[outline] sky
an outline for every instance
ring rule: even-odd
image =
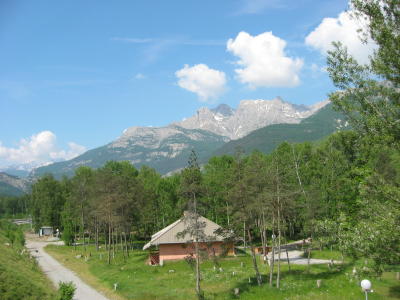
[[[328,93],[335,90],[326,71],[326,51],[330,49],[332,41],[339,40],[348,46],[350,52],[360,61],[365,61],[373,46],[360,45],[356,30],[360,25],[345,12],[349,7],[347,1],[339,0],[159,0],[134,1],[78,0],[61,1],[47,0],[1,0],[0,8],[0,168],[12,165],[33,165],[71,158],[88,150],[108,143],[120,136],[124,129],[133,126],[163,126],[193,115],[198,108],[205,106],[212,108],[223,102],[235,108],[243,99],[272,99],[278,96],[291,103],[308,105],[327,99]]]

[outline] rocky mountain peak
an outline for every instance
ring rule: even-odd
[[[210,110],[215,114],[220,114],[225,117],[228,117],[234,114],[235,110],[228,105],[226,104],[221,104],[216,107],[216,108]]]
[[[204,107],[199,109],[195,115],[180,122],[172,123],[187,129],[201,129],[210,131],[219,135],[225,136],[231,139],[238,139],[257,129],[273,124],[285,123],[294,124],[298,123],[303,119],[308,117],[327,104],[330,101],[325,101],[312,105],[314,106],[297,105],[284,101],[280,96],[270,100],[259,99],[255,100],[241,100],[236,111],[224,103],[213,109]]]

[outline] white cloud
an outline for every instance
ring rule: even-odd
[[[224,72],[209,68],[206,64],[198,64],[191,67],[186,65],[181,69],[175,72],[175,74],[178,79],[178,85],[182,88],[197,94],[201,102],[206,102],[211,99],[215,99],[225,91],[226,77]]]
[[[114,37],[110,39],[114,41],[120,41],[130,43],[141,44],[150,43],[155,41],[155,39],[151,38],[128,38]]]
[[[333,49],[332,44],[333,41],[341,41],[348,49],[349,53],[353,55],[359,62],[364,63],[368,62],[368,55],[372,54],[373,50],[378,46],[370,39],[368,40],[368,44],[366,45],[362,43],[359,37],[358,29],[363,28],[367,25],[366,23],[351,17],[351,12],[341,12],[337,18],[324,18],[320,24],[306,37],[305,42],[308,45],[318,50],[325,55],[327,51]]]
[[[147,77],[147,76],[141,73],[137,73],[134,78],[138,80],[146,79]]]
[[[26,98],[31,95],[31,89],[25,84],[21,82],[12,81],[6,80],[0,80],[0,96],[2,96],[2,98],[7,99],[17,100]]]
[[[140,38],[118,37],[114,37],[110,40],[115,41],[128,43],[135,44],[169,44],[189,46],[222,46],[225,44],[224,40],[206,39],[200,39],[176,38],[153,38],[155,37],[147,38]]]
[[[278,37],[274,36],[271,32],[266,32],[256,36],[252,36],[245,32],[240,32],[235,39],[229,39],[227,43],[227,50],[239,58],[236,64],[242,67],[235,70],[235,71],[240,82],[247,84],[252,88],[261,87],[293,87],[300,83],[299,73],[303,65],[303,60],[298,58],[293,58],[286,56],[285,50],[286,42]]]
[[[56,144],[56,135],[50,131],[42,131],[26,139],[21,139],[16,148],[3,146],[0,141],[0,156],[1,164],[5,166],[8,165],[22,164],[41,165],[56,161],[72,159],[87,150],[86,148],[73,142],[68,143],[68,150],[59,149]]]
[[[240,9],[236,12],[237,15],[248,14],[257,14],[261,13],[267,9],[268,8],[280,8],[285,6],[284,1],[280,0],[242,0]]]

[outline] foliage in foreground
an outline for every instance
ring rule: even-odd
[[[57,300],[72,300],[75,293],[76,288],[73,282],[59,282],[58,296]]]

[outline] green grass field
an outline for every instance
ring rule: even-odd
[[[220,263],[223,272],[214,269],[212,261],[206,261],[201,264],[202,278],[201,284],[207,299],[234,299],[238,298],[232,293],[234,288],[240,288],[240,299],[309,300],[349,300],[364,299],[357,280],[350,280],[347,274],[351,274],[352,266],[347,264],[329,269],[327,265],[312,265],[308,274],[305,266],[292,265],[290,273],[287,264],[282,264],[282,275],[281,288],[270,287],[267,282],[268,266],[263,264],[259,265],[263,275],[264,283],[260,288],[256,284],[250,256],[223,258]],[[85,254],[81,248],[74,252],[73,247],[59,246],[46,246],[47,251],[76,272],[82,274],[84,279],[96,287],[102,286],[106,290],[108,295],[115,299],[137,299],[142,300],[149,299],[196,299],[194,292],[194,274],[191,268],[185,261],[167,262],[162,266],[149,266],[144,263],[147,257],[147,252],[137,250],[131,253],[130,258],[124,264],[121,253],[117,255],[111,265],[107,265],[107,256],[105,252],[96,252],[91,246],[88,250],[92,255],[87,262],[82,258],[76,258],[77,254]],[[392,273],[385,273],[381,279],[372,279],[374,292],[368,296],[370,300],[379,299],[400,299],[400,281],[396,281],[394,269]],[[326,251],[321,252],[315,251],[314,257],[327,256]],[[322,280],[322,288],[317,288],[316,283],[318,279]],[[118,283],[118,289],[114,293],[113,288],[114,283]]]

